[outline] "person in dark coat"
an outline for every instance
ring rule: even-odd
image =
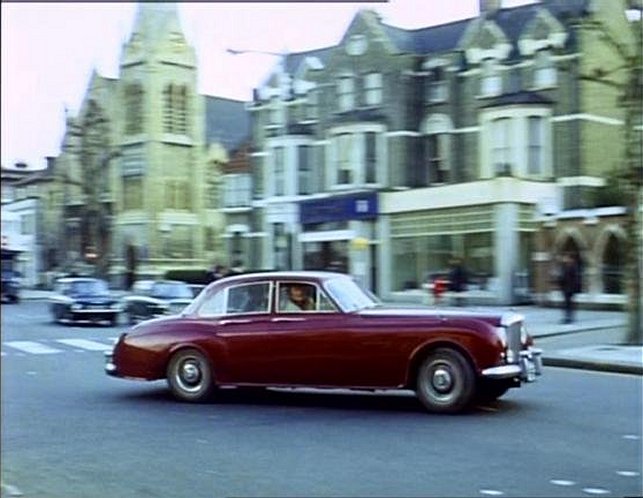
[[[451,270],[449,276],[449,290],[455,293],[454,305],[458,306],[463,306],[465,303],[461,293],[467,289],[468,275],[461,258],[457,257],[451,261]]]
[[[564,309],[562,323],[568,324],[574,321],[575,308],[574,295],[581,291],[581,279],[579,265],[575,258],[570,253],[565,253],[562,258],[559,274],[559,286],[564,298]]]

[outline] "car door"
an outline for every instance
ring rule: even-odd
[[[275,381],[273,364],[274,360],[269,347],[269,327],[271,316],[271,294],[272,284],[268,281],[243,283],[226,287],[205,299],[199,311],[200,317],[209,318],[216,340],[221,346],[222,353],[218,355],[219,364],[214,366],[219,382],[231,384],[269,384]]]

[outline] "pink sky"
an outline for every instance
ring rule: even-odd
[[[132,3],[1,3],[2,66],[1,153],[3,167],[22,160],[34,168],[44,167],[46,156],[59,154],[66,106],[73,115],[79,109],[93,67],[104,76],[117,77],[121,46],[131,29],[137,5]],[[309,2],[273,3],[181,3],[179,10],[185,35],[196,49],[199,62],[199,89],[202,93],[244,100],[251,99],[252,88],[257,86],[276,62],[274,57],[252,54],[237,56],[226,53],[227,48],[253,49],[271,52],[300,51],[332,45],[338,42],[359,8],[371,8],[378,11],[388,24],[411,29],[476,16],[478,11],[478,0],[393,0],[388,3],[319,3]],[[505,0],[506,6],[531,2],[527,0]]]

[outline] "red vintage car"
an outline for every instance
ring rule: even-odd
[[[208,399],[219,387],[238,386],[308,387],[378,390],[385,389],[412,389],[428,410],[435,412],[459,412],[480,399],[496,399],[511,388],[534,380],[542,372],[541,352],[534,348],[522,316],[512,312],[492,313],[384,307],[376,297],[362,288],[349,276],[337,273],[300,271],[253,273],[219,279],[206,287],[180,315],[144,321],[120,336],[112,352],[107,354],[105,370],[109,376],[143,380],[166,379],[174,396],[181,401],[198,402]]]

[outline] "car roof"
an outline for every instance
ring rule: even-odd
[[[224,277],[215,282],[227,282],[251,280],[284,280],[288,279],[299,280],[326,280],[336,278],[350,278],[350,276],[341,273],[326,271],[303,270],[299,271],[271,271],[254,272],[250,272]]]
[[[56,282],[61,283],[67,283],[83,281],[105,281],[101,279],[93,277],[63,277],[58,279],[57,278]]]

